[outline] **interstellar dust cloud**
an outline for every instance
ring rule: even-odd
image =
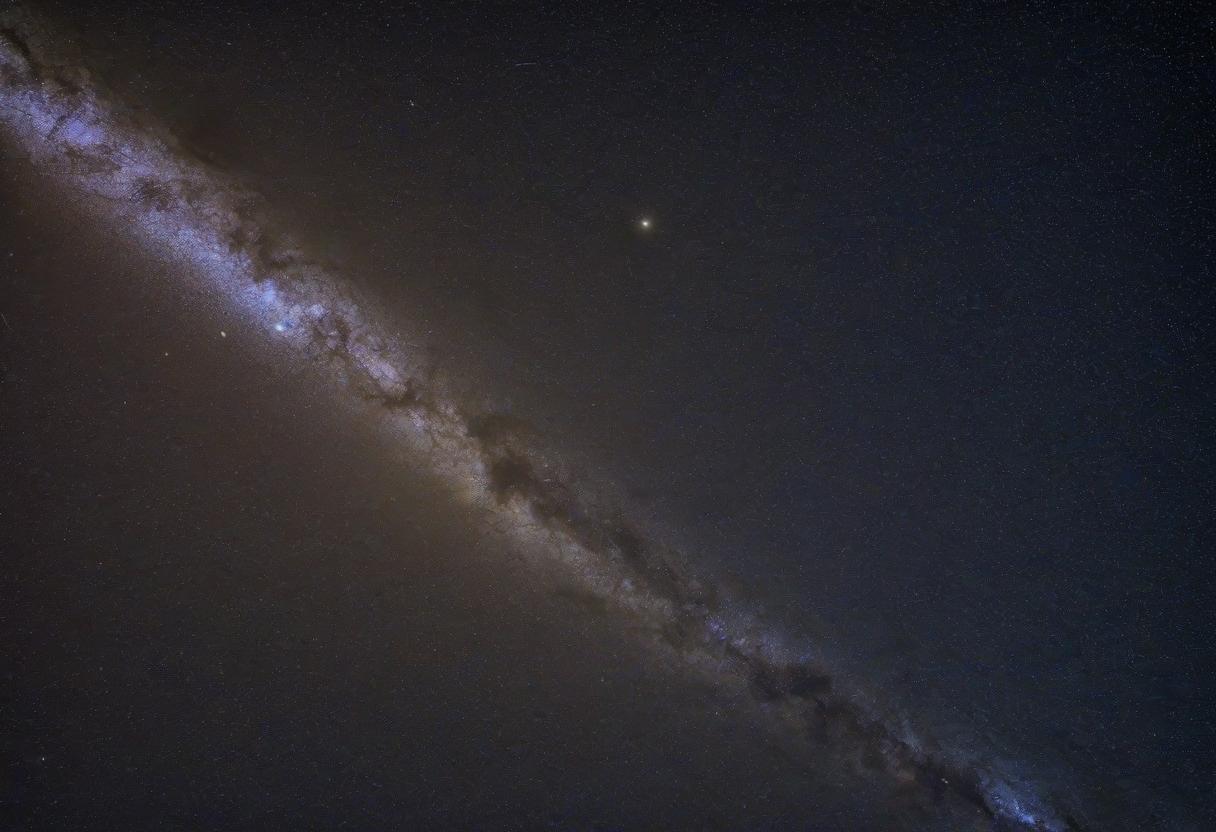
[[[121,229],[148,251],[184,263],[212,296],[256,322],[270,339],[281,341],[333,377],[338,394],[379,410],[388,429],[522,549],[537,568],[558,570],[580,584],[581,591],[628,620],[643,640],[677,670],[748,688],[755,709],[780,713],[780,722],[808,744],[824,747],[928,801],[949,801],[971,809],[977,828],[1085,829],[1080,812],[1015,779],[974,749],[951,749],[914,734],[903,722],[874,712],[833,669],[735,605],[722,589],[698,577],[687,554],[665,545],[609,502],[586,493],[527,427],[509,415],[469,407],[452,394],[376,304],[360,297],[337,266],[320,261],[276,227],[258,196],[193,153],[152,120],[109,95],[79,62],[60,57],[47,33],[28,13],[8,12],[0,21],[0,118],[7,142],[68,192],[78,194],[99,219]]]

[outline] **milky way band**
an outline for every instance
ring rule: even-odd
[[[583,584],[584,589],[631,619],[644,639],[687,671],[747,685],[753,704],[782,711],[783,720],[815,742],[862,760],[868,769],[931,798],[973,805],[978,824],[1017,829],[1082,829],[1075,808],[1068,811],[986,759],[982,749],[945,749],[872,712],[829,667],[731,603],[720,589],[694,576],[687,559],[601,500],[586,495],[512,416],[468,407],[452,396],[368,302],[364,302],[335,266],[318,261],[271,223],[259,197],[187,149],[162,128],[105,92],[81,65],[60,59],[46,31],[27,13],[12,10],[0,16],[0,116],[8,140],[28,154],[35,168],[85,200],[86,209],[121,228],[145,249],[188,266],[220,301],[236,308],[335,378],[337,388],[380,410],[388,428],[525,551]]]

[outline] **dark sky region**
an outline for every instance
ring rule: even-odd
[[[1196,830],[1216,828],[1213,656],[1213,398],[1212,165],[1215,18],[1200,4],[522,4],[0,3],[0,827],[5,829],[930,830]]]

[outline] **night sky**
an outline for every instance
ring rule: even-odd
[[[1198,4],[477,4],[144,2],[0,4],[0,829],[935,830],[1199,830],[1216,828],[1216,536],[1213,226],[1216,17]]]

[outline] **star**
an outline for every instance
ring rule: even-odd
[[[646,231],[652,229],[652,220],[648,217],[644,217],[639,220],[639,225],[642,230]]]

